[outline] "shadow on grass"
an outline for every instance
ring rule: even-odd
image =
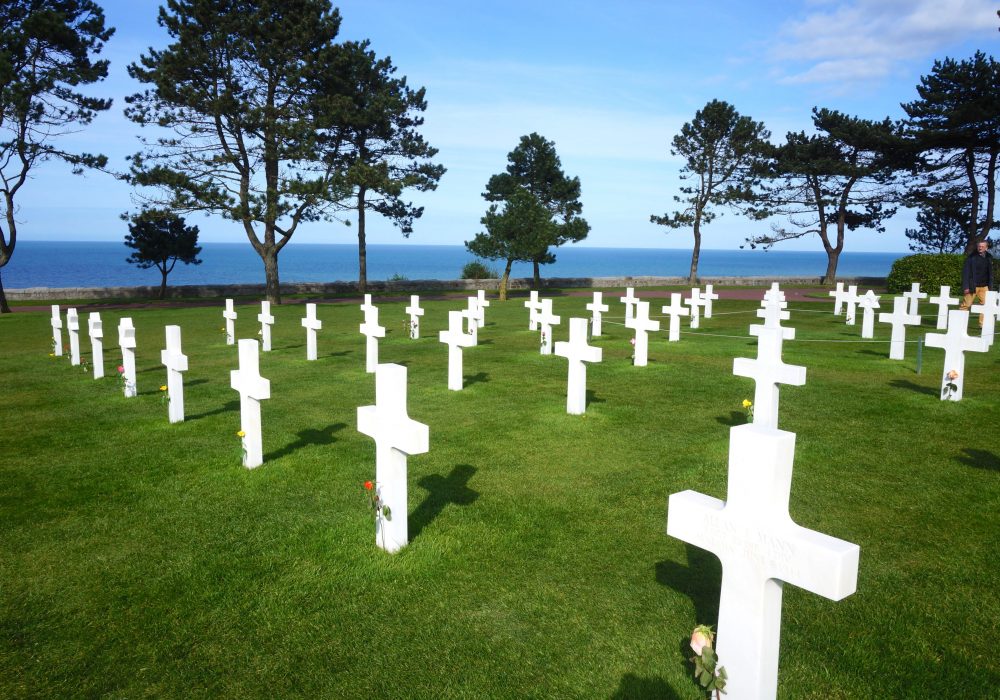
[[[680,696],[661,678],[643,678],[629,672],[622,678],[616,691],[610,696],[610,700],[679,700]]]
[[[314,445],[319,446],[332,444],[335,440],[332,434],[347,427],[345,423],[333,423],[321,429],[307,429],[297,432],[298,439],[279,449],[264,456],[264,461],[271,461],[287,455],[305,447]]]
[[[467,487],[468,482],[477,470],[469,464],[460,464],[455,466],[447,477],[434,474],[422,478],[416,484],[428,491],[428,495],[409,517],[409,535],[411,541],[419,535],[425,527],[438,517],[448,503],[465,506],[474,502],[480,494]]]
[[[716,626],[718,619],[719,599],[721,588],[721,563],[715,555],[687,543],[686,548],[687,566],[670,560],[656,563],[655,572],[657,582],[689,597],[694,605],[697,624]]]
[[[906,389],[916,392],[937,397],[938,395],[936,388],[922,386],[908,380],[900,379],[895,379],[890,382],[890,386],[895,388]]]
[[[963,455],[958,457],[958,461],[965,465],[980,469],[991,471],[1000,472],[1000,457],[989,451],[971,448],[962,448]]]
[[[233,411],[238,411],[240,407],[240,400],[233,400],[228,402],[221,407],[198,414],[188,415],[185,418],[186,421],[196,420],[211,416]]]
[[[463,386],[467,387],[473,384],[480,383],[489,383],[489,374],[485,372],[480,372],[473,375],[467,375],[463,377],[464,382]]]
[[[601,398],[596,394],[594,390],[588,389],[586,391],[586,405],[595,404],[600,404],[607,403],[605,399]]]
[[[743,412],[733,410],[735,411],[730,411],[729,416],[717,416],[716,421],[725,426],[734,427],[743,424],[747,422],[747,415]]]

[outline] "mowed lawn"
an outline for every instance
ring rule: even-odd
[[[275,306],[274,351],[261,356],[261,373],[271,381],[272,398],[262,403],[265,465],[252,471],[240,466],[238,394],[228,384],[238,354],[222,333],[222,308],[103,310],[108,378],[99,381],[51,352],[48,312],[17,312],[0,320],[0,697],[703,698],[691,677],[686,640],[696,623],[716,624],[722,570],[715,556],[665,535],[667,496],[687,488],[725,499],[730,428],[745,421],[740,401],[753,396],[753,381],[732,375],[733,357],[755,357],[753,302],[716,301],[714,318],[672,344],[661,331],[651,342],[649,367],[634,367],[618,293],[611,293],[601,362],[588,368],[589,405],[585,417],[565,414],[566,360],[541,356],[521,299],[491,303],[478,347],[464,351],[465,390],[447,391],[447,349],[436,337],[460,301],[426,301],[420,340],[408,339],[403,302],[377,302],[386,331],[379,359],[408,366],[409,415],[430,427],[430,452],[409,458],[409,546],[394,556],[378,550],[362,483],[374,477],[374,443],[356,431],[356,408],[374,401],[374,376],[366,374],[358,302],[320,305],[319,360],[306,362],[302,304]],[[808,367],[805,386],[781,388],[780,427],[798,435],[790,508],[796,523],[861,545],[858,593],[836,603],[788,585],[784,587],[779,698],[980,698],[1000,693],[1000,568],[997,563],[1000,534],[1000,348],[967,355],[964,401],[938,401],[943,351],[925,347],[920,374],[913,342],[904,361],[888,360],[889,325],[876,324],[876,342],[858,342],[861,330],[832,315],[832,302],[790,304],[797,339],[785,343],[784,361]],[[191,370],[185,374],[187,421],[171,426],[158,387],[166,381],[160,358],[166,324],[180,324]],[[124,399],[117,378],[117,321],[128,314],[137,326],[138,398]],[[565,340],[569,316],[584,316],[587,297],[558,294],[556,340]],[[238,305],[237,336],[257,337],[257,305]],[[924,327],[907,335],[912,341],[933,328],[934,307],[923,305]]]

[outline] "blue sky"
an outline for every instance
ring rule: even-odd
[[[354,0],[337,4],[343,17],[341,39],[369,39],[379,56],[388,55],[412,86],[426,86],[428,106],[423,132],[448,170],[436,191],[413,197],[426,208],[409,240],[415,244],[461,244],[478,232],[486,204],[480,195],[490,175],[502,171],[520,136],[535,131],[554,142],[566,173],[581,178],[583,213],[592,226],[585,246],[690,248],[693,238],[688,230],[669,231],[649,223],[649,216],[673,210],[681,163],[669,153],[669,141],[700,107],[715,97],[731,103],[742,113],[764,122],[777,141],[789,130],[811,130],[811,107],[825,106],[866,118],[902,117],[899,104],[916,98],[915,86],[937,57],[969,58],[977,49],[994,54],[999,37],[995,4],[987,0],[881,0],[774,2],[547,1],[521,2]],[[117,215],[136,206],[129,187],[99,173],[73,177],[62,165],[39,168],[18,197],[21,240],[121,240],[128,229]],[[116,33],[104,51],[112,63],[110,79],[90,92],[114,98],[114,107],[83,131],[67,139],[67,147],[107,154],[113,168],[125,169],[125,156],[137,150],[139,129],[122,116],[123,98],[140,88],[127,77],[126,66],[149,46],[164,47],[167,38],[155,21],[158,3],[151,0],[106,0],[101,3]],[[905,211],[890,221],[886,235],[863,231],[848,233],[847,251],[906,251],[904,229],[914,221]],[[703,247],[734,249],[749,235],[768,227],[728,213],[704,229]],[[340,223],[317,223],[298,230],[291,243],[355,243],[355,230]],[[188,220],[200,227],[202,242],[245,242],[241,227],[217,217],[192,216]],[[368,218],[369,243],[405,242],[393,226],[376,216]],[[776,249],[821,250],[818,237],[784,243]]]

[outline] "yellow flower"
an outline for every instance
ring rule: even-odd
[[[752,402],[747,399],[743,399],[742,404],[743,408],[749,408],[752,406]]]
[[[162,385],[159,387],[159,391],[163,392],[167,391],[167,387],[166,385]]]
[[[55,353],[49,353],[49,357],[55,357]]]
[[[236,435],[241,438],[245,437],[245,432],[241,430],[237,432]]]

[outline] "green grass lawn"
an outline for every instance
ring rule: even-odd
[[[104,310],[108,378],[99,381],[50,353],[49,313],[23,311],[0,319],[0,697],[698,698],[684,643],[696,623],[716,624],[721,568],[715,556],[665,535],[667,497],[686,488],[725,498],[729,427],[744,422],[740,401],[753,395],[753,381],[732,375],[733,357],[755,357],[755,340],[746,336],[756,303],[717,301],[715,317],[671,345],[662,331],[651,343],[649,367],[632,367],[627,329],[605,320],[604,362],[589,367],[587,416],[565,414],[566,360],[541,356],[520,298],[490,306],[478,347],[464,351],[465,390],[446,390],[447,348],[436,339],[458,301],[426,302],[421,340],[406,337],[404,303],[380,303],[381,321],[388,329],[379,358],[409,368],[409,415],[430,427],[430,453],[409,458],[409,546],[395,556],[378,551],[362,482],[374,477],[374,443],[356,431],[356,408],[374,401],[374,378],[366,373],[357,303],[321,305],[320,360],[306,362],[302,304],[275,307],[274,351],[261,357],[261,373],[271,380],[272,399],[262,403],[265,465],[252,471],[240,467],[238,395],[228,385],[238,352],[224,343],[221,308]],[[861,331],[832,316],[832,303],[791,304],[797,340],[785,343],[784,361],[808,367],[806,386],[781,388],[780,427],[798,434],[790,513],[799,524],[861,545],[858,592],[838,603],[785,586],[779,698],[995,698],[1000,682],[997,548],[1000,541],[999,350],[967,354],[965,398],[960,404],[937,400],[943,351],[925,348],[919,375],[912,343],[903,362],[888,360],[888,324],[876,324],[876,343],[857,342]],[[166,381],[159,358],[166,324],[180,324],[191,370],[185,375],[187,422],[170,426],[158,387]],[[138,398],[124,399],[116,379],[118,318],[131,314],[137,329]],[[564,318],[555,339],[564,339],[569,316],[584,316],[587,298],[559,296],[554,310]],[[237,335],[256,338],[256,306],[238,305]],[[922,332],[932,330],[934,309],[927,305]]]

